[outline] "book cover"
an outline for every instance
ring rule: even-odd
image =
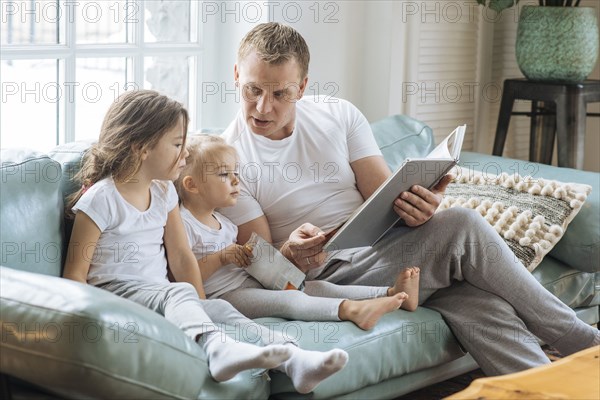
[[[251,265],[244,269],[267,289],[274,290],[301,289],[305,279],[305,274],[301,271],[273,246],[257,234],[253,232],[249,240],[245,245],[252,249]]]
[[[424,158],[408,158],[403,163],[350,217],[335,233],[324,246],[324,250],[329,251],[352,248],[372,246],[380,240],[391,229],[399,222],[400,218],[393,209],[393,202],[402,192],[409,191],[413,185],[419,185],[429,189],[436,185],[450,170],[458,161],[466,128],[466,124],[458,127],[450,134]]]

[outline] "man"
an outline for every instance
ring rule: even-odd
[[[417,265],[421,267],[420,304],[441,313],[460,342],[471,354],[488,375],[511,373],[550,362],[530,334],[532,333],[566,355],[600,343],[600,335],[597,330],[579,320],[573,311],[542,287],[514,256],[508,247],[492,228],[475,212],[461,209],[451,209],[434,215],[449,179],[442,180],[432,191],[416,186],[395,201],[394,209],[408,226],[396,229],[373,247],[326,253],[322,251],[326,232],[340,225],[391,173],[379,151],[365,117],[348,101],[320,97],[302,97],[308,81],[309,50],[301,35],[290,27],[275,23],[260,24],[250,31],[241,42],[234,71],[235,80],[242,93],[242,109],[224,133],[225,139],[239,151],[242,183],[238,206],[223,211],[239,226],[238,242],[244,243],[253,231],[280,247],[282,252],[312,279],[321,279],[340,284],[390,285],[404,265]]]

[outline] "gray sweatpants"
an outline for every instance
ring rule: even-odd
[[[185,282],[171,283],[156,283],[140,281],[123,281],[115,280],[97,286],[98,287],[133,301],[158,313],[182,330],[186,335],[196,341],[198,335],[214,331],[219,331],[224,335],[231,329],[237,330],[237,336],[242,338],[245,342],[259,343],[263,345],[275,343],[280,344],[293,342],[285,338],[277,331],[257,323],[240,314],[232,305],[221,299],[207,300],[200,299],[194,287],[190,284]]]
[[[600,342],[599,331],[578,319],[573,311],[543,287],[526,269],[492,227],[474,211],[460,208],[453,208],[437,214],[428,222],[417,228],[398,228],[373,247],[354,252],[341,253],[313,278],[339,284],[360,285],[391,285],[404,265],[420,266],[420,305],[439,311],[461,344],[474,358],[488,375],[511,373],[550,362],[531,333],[566,355]]]
[[[267,290],[257,281],[249,276],[240,287],[224,294],[219,297],[227,301],[248,318],[271,317],[277,317],[295,320],[312,321],[339,321],[339,305],[346,299],[366,299],[386,296],[388,287],[353,286],[337,285],[324,281],[306,281],[304,291],[294,290]]]

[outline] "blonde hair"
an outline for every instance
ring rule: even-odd
[[[303,37],[292,27],[275,22],[271,22],[258,25],[246,34],[239,45],[237,57],[238,66],[253,50],[261,60],[270,64],[279,65],[292,60],[296,61],[300,67],[300,75],[301,80],[307,77],[310,58],[309,49]]]
[[[231,155],[237,159],[238,158],[237,151],[233,147],[229,145],[219,136],[203,134],[189,136],[186,146],[189,154],[186,160],[186,164],[178,178],[174,183],[180,199],[184,200],[186,192],[183,186],[183,179],[187,176],[192,176],[197,175],[202,176],[213,171],[210,167],[218,166],[222,161],[222,157],[225,153]]]
[[[74,180],[82,184],[81,189],[71,195],[68,201],[67,214],[72,216],[71,209],[85,191],[93,184],[109,176],[118,182],[126,182],[136,174],[141,166],[141,151],[145,149],[152,149],[159,141],[164,134],[178,124],[183,117],[184,146],[184,150],[189,116],[182,104],[156,91],[150,90],[127,91],[117,98],[109,108],[102,123],[99,139],[85,154],[81,170],[75,175]]]

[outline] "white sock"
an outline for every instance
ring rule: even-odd
[[[284,372],[290,377],[296,390],[300,393],[304,394],[313,391],[320,382],[344,368],[348,360],[348,354],[344,351],[340,349],[334,349],[327,352],[311,351],[301,349],[289,343],[286,347],[291,348],[292,357],[276,369]]]
[[[214,380],[218,382],[222,382],[230,379],[240,372],[244,370],[256,368],[265,369],[271,369],[279,366],[291,357],[292,353],[290,346],[280,345],[270,345],[263,347],[236,341],[220,331],[213,331],[201,335],[197,342],[203,347],[207,354],[210,372]]]

